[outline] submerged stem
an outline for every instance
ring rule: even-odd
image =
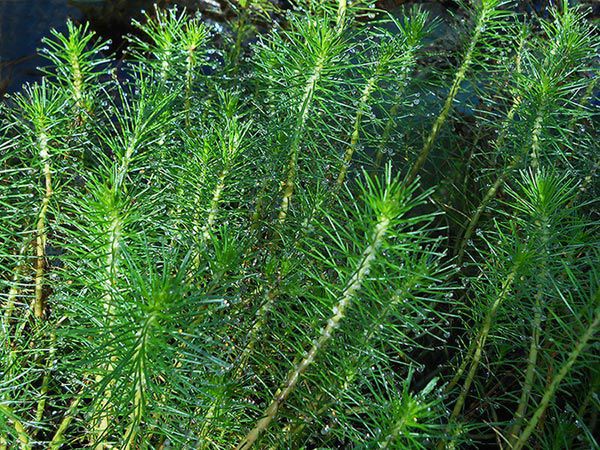
[[[368,80],[363,89],[354,121],[353,130],[348,147],[347,147],[341,164],[336,182],[335,191],[339,190],[344,183],[349,166],[359,142],[361,124],[363,115],[368,105],[371,95],[375,89],[379,80],[381,72],[381,59],[378,63],[374,73]]]
[[[18,440],[20,444],[20,448],[23,450],[30,450],[33,448],[31,443],[32,439],[30,437],[27,433],[25,428],[22,422],[16,418],[16,416],[13,411],[10,407],[0,403],[0,412],[4,415],[8,417],[13,422],[13,426],[17,435]]]

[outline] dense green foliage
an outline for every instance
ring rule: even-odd
[[[507,448],[589,448],[596,445],[599,376],[597,331],[600,325],[600,272],[597,218],[593,213],[598,194],[595,96],[597,33],[581,11],[564,3],[545,18],[517,16],[503,0],[482,0],[463,4],[449,38],[435,39],[439,23],[417,8],[396,19],[366,3],[304,2],[283,16],[266,0],[243,0],[235,4],[236,17],[217,33],[200,20],[174,10],[153,12],[130,39],[129,56],[119,64],[106,56],[106,45],[85,27],[69,24],[66,36],[55,32],[45,43],[49,66],[44,80],[7,100],[0,111],[0,448],[179,448],[478,448],[486,444]],[[268,32],[259,35],[256,30],[277,15]]]

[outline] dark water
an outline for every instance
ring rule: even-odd
[[[132,15],[138,15],[142,8],[150,9],[155,2],[167,6],[176,3],[185,7],[189,10],[201,10],[206,17],[221,21],[226,12],[219,9],[224,2],[217,0],[0,0],[0,96],[6,92],[13,92],[19,89],[23,83],[39,80],[40,74],[36,68],[45,64],[44,60],[35,53],[41,46],[42,38],[49,35],[50,29],[54,28],[64,32],[66,20],[70,18],[77,21],[90,19],[93,28],[101,35],[115,42],[124,34],[130,31],[129,24]],[[438,17],[445,16],[446,8],[456,6],[455,2],[449,0],[427,1],[381,0],[377,3],[385,9],[392,10],[400,4],[411,3],[420,3]],[[520,11],[544,15],[544,9],[550,4],[549,0],[536,0],[538,1],[516,2]],[[600,12],[600,0],[574,0],[569,3],[583,3],[591,9],[591,20],[597,20]],[[281,3],[288,4],[286,0],[276,0]]]
[[[0,0],[0,95],[6,92],[13,92],[19,89],[23,83],[39,80],[40,74],[36,67],[46,64],[44,60],[37,55],[37,49],[41,47],[42,38],[49,35],[52,28],[62,31],[66,29],[66,22],[69,17],[76,22],[85,20],[90,22],[92,27],[100,36],[113,42],[112,50],[118,54],[122,43],[122,36],[131,31],[131,17],[140,18],[142,10],[151,10],[155,3],[162,7],[168,7],[176,4],[190,12],[200,10],[208,20],[222,21],[227,10],[219,0]]]
[[[54,28],[64,31],[67,18],[80,19],[82,14],[79,8],[66,0],[0,0],[0,93],[13,91],[19,88],[22,83],[39,79],[39,73],[35,68],[45,63],[36,54],[36,49],[40,47],[42,38],[49,35],[49,29]]]

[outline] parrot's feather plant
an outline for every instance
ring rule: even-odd
[[[67,24],[65,33],[51,32],[41,53],[49,60],[41,82],[25,86],[0,106],[0,449],[283,448],[590,448],[597,446],[599,369],[600,271],[597,208],[597,31],[581,9],[562,1],[542,17],[519,15],[511,2],[496,0],[463,1],[451,21],[452,39],[437,39],[445,23],[416,7],[393,16],[368,1],[297,1],[288,13],[266,0],[234,1],[230,23],[218,28],[179,9],[155,9],[134,25],[123,60],[116,62],[105,43],[85,25]]]

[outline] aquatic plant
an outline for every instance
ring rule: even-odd
[[[49,64],[44,79],[6,100],[0,110],[0,448],[453,448],[496,444],[502,448],[586,448],[596,444],[600,302],[597,223],[593,215],[596,175],[595,121],[596,31],[582,10],[561,2],[548,17],[519,16],[508,1],[488,0],[460,3],[451,46],[439,46],[441,22],[416,7],[396,18],[369,2],[300,2],[286,14],[263,0],[238,2],[230,26],[216,33],[200,18],[175,9],[155,10],[135,25],[124,62],[107,56],[107,45],[86,27],[69,23],[65,34],[54,32],[44,43]]]

